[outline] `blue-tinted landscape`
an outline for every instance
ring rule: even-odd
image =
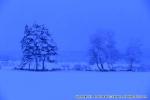
[[[150,66],[150,46],[149,42],[150,32],[150,0],[20,0],[0,0],[0,100],[52,100],[50,99],[59,100],[63,99],[72,100],[82,100],[86,98],[77,98],[77,95],[134,95],[142,95],[148,98],[131,98],[134,100],[148,100],[150,92],[149,86],[150,82],[149,76]],[[97,99],[104,100],[109,100],[102,98],[87,98],[93,100]],[[124,98],[127,100],[130,98]],[[117,100],[122,100],[118,98]]]

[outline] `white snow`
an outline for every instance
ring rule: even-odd
[[[77,72],[71,71],[46,72],[32,72],[24,71],[4,70],[0,70],[0,100],[84,100],[82,99],[76,99],[75,96],[78,95],[145,95],[150,96],[150,73],[148,72]],[[134,100],[150,100],[148,99],[131,99]],[[90,100],[102,100],[102,99],[87,99]],[[127,99],[122,99],[125,100],[129,100]],[[108,99],[104,99],[103,100],[107,100]],[[114,100],[118,100],[120,99],[116,99]]]

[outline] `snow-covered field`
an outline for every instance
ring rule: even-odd
[[[0,70],[0,100],[103,100],[101,99],[78,99],[74,96],[79,95],[143,95],[150,96],[150,73],[148,72],[95,72],[78,72],[71,71],[49,72],[29,72],[25,71],[5,70]],[[122,100],[150,100],[148,99],[121,99]],[[115,99],[115,100],[119,100],[119,99]],[[103,99],[106,100],[108,99]]]

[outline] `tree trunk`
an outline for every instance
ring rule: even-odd
[[[25,67],[27,63],[24,61],[21,63],[21,69],[20,67],[21,70],[25,68],[23,67]]]
[[[102,69],[103,71],[104,69],[104,67],[102,63],[100,64]]]
[[[99,70],[100,72],[101,70],[101,69],[98,63],[98,61],[96,64]]]
[[[30,69],[30,61],[29,63],[29,71]]]
[[[104,67],[102,61],[101,54],[99,54],[99,58],[98,59],[100,63],[102,71],[104,70]]]
[[[36,70],[38,70],[38,58],[36,56],[35,58]]]
[[[102,71],[104,70],[104,66],[102,62],[101,58],[99,58]]]
[[[42,69],[45,70],[45,58],[44,56],[42,63]]]

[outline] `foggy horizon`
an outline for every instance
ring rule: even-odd
[[[67,0],[63,1],[59,0],[52,1],[46,0],[39,1],[33,0],[21,0],[23,1],[15,0],[5,0],[7,1],[2,0],[0,3],[1,8],[0,13],[0,21],[1,19],[0,28],[0,56],[9,56],[13,57],[20,58],[21,56],[20,42],[23,36],[24,32],[24,27],[26,24],[31,25],[34,23],[41,24],[45,24],[48,28],[50,33],[52,33],[55,40],[58,46],[58,53],[61,59],[67,59],[67,56],[71,59],[77,59],[80,54],[80,59],[85,60],[88,52],[89,46],[89,40],[91,35],[96,33],[98,30],[102,30],[111,31],[115,33],[115,39],[117,43],[117,47],[121,52],[126,48],[127,44],[132,38],[136,38],[141,40],[143,45],[142,49],[144,53],[144,56],[150,56],[150,49],[149,38],[150,28],[149,30],[150,22],[150,15],[149,0],[121,0],[123,1],[117,0],[101,0],[103,1],[96,0],[92,1],[88,0],[75,0],[71,1]]]

